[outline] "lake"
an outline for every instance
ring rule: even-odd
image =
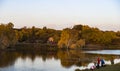
[[[97,57],[103,58],[104,59],[106,64],[111,65],[112,63],[117,64],[115,63],[120,63],[120,50],[105,50],[93,51],[89,51],[73,50],[58,50],[54,51],[50,50],[52,51],[34,51],[36,52],[32,51],[30,52],[21,51],[17,52],[13,51],[12,52],[10,51],[0,52],[0,71],[75,71],[75,69],[89,69],[93,63],[95,60],[96,62]]]

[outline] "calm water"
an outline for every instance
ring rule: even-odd
[[[87,51],[84,53],[88,53],[99,54],[107,54],[116,55],[120,55],[120,50],[100,50],[98,51]]]
[[[120,62],[120,50],[110,50],[94,51],[87,51],[83,52],[78,50],[71,50],[67,51],[59,50],[57,51],[45,51],[29,52],[0,52],[0,71],[75,71],[75,69],[84,69],[88,68],[89,69],[93,63],[93,61],[95,61],[97,57],[100,57],[104,59],[106,64],[110,64],[113,63],[115,64]]]

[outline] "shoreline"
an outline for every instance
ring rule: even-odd
[[[112,65],[110,65],[104,66],[106,67],[101,67],[98,69],[94,69],[93,71],[119,71],[120,69],[120,63]],[[92,71],[92,70],[89,69],[83,70],[76,69],[75,71]]]
[[[55,45],[57,44],[53,45],[45,43],[44,44],[40,43],[17,43],[15,46],[9,47],[6,49],[0,49],[0,51],[4,51],[9,50],[7,51],[21,50],[27,50],[25,51],[30,50],[55,50],[62,49],[57,47],[59,46]],[[77,48],[71,49],[68,50],[80,50],[87,51],[96,50],[94,51],[101,50],[120,50],[120,45],[114,45],[104,46],[106,45],[102,46],[104,45],[94,44],[89,44],[85,45],[85,47],[78,48],[76,49]],[[64,49],[65,51],[65,48],[61,48]]]

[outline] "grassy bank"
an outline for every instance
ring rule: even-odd
[[[120,71],[120,62],[119,64],[111,65],[104,67],[102,67],[98,69],[92,70],[95,71]],[[74,71],[93,71],[91,70],[81,70],[77,69]]]

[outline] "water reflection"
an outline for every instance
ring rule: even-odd
[[[93,61],[97,58],[95,57],[100,57],[104,59],[105,59],[105,63],[108,64],[113,64],[120,63],[120,59],[118,55],[110,55],[106,54],[108,55],[95,54],[83,53],[82,51],[78,50],[68,50],[70,51],[62,50],[58,50],[56,51],[45,51],[29,52],[0,52],[0,71],[9,71],[7,70],[12,71],[51,71],[49,70],[54,71],[73,71],[78,68],[81,69],[89,68],[87,69],[91,68],[90,67],[93,63]]]
[[[13,53],[9,54],[9,52],[0,52],[0,67],[5,67],[13,65],[17,57],[17,53]]]

